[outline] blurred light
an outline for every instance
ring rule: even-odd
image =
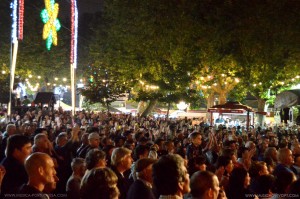
[[[58,79],[56,76],[55,78],[54,78],[56,82]]]
[[[65,78],[63,78],[64,83],[66,81],[68,80]]]
[[[5,72],[3,69],[2,74],[6,74],[6,70]]]
[[[38,79],[41,79],[41,76],[38,76]]]
[[[29,75],[29,78],[32,78],[32,75]]]

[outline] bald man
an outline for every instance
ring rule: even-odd
[[[48,154],[38,152],[31,155],[26,159],[25,164],[25,168],[29,178],[28,183],[23,185],[20,190],[19,192],[19,196],[22,196],[22,194],[26,194],[26,196],[31,196],[28,198],[43,199],[48,199],[49,197],[48,195],[44,193],[47,186],[47,185],[51,184],[54,189],[55,185],[58,179],[57,179],[55,167],[54,163],[52,159]]]

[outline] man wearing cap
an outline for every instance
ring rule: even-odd
[[[127,199],[136,199],[141,198],[141,196],[146,199],[154,199],[155,197],[152,191],[152,166],[157,160],[149,158],[141,158],[143,159],[139,159],[136,163],[135,170],[137,178],[132,185],[131,185],[127,195]]]
[[[83,150],[80,152],[79,157],[84,158],[85,158],[87,153],[92,149],[99,149],[100,143],[100,137],[98,133],[94,132],[93,132],[88,135],[88,143],[89,141],[88,147],[87,147]]]

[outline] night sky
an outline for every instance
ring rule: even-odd
[[[94,13],[101,10],[103,0],[77,0],[79,15],[85,13]],[[57,4],[58,2],[60,6],[60,12],[61,16],[68,16],[70,12],[70,0],[56,0]]]

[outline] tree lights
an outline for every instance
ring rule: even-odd
[[[43,22],[45,24],[43,30],[43,39],[46,40],[46,46],[49,51],[51,49],[51,45],[57,46],[57,31],[59,31],[61,27],[60,21],[57,18],[59,10],[59,6],[56,2],[55,4],[55,0],[45,0],[45,9],[43,9],[40,15]]]

